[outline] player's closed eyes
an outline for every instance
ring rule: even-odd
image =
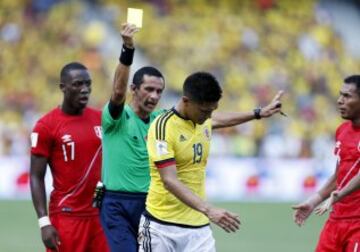
[[[81,80],[77,81],[76,81],[72,83],[72,86],[77,87],[82,87],[80,86],[84,85],[88,87],[91,86],[92,81],[90,80],[86,80],[80,81]]]

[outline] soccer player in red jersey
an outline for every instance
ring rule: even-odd
[[[337,156],[337,166],[334,174],[330,177],[325,185],[314,195],[304,202],[294,206],[294,220],[300,227],[313,211],[319,204],[330,196],[332,191],[343,189],[359,173],[360,165],[360,75],[354,75],[346,78],[341,88],[339,97],[337,101],[338,107],[341,117],[347,121],[341,124],[336,131],[335,155]],[[341,199],[333,205],[333,209],[321,233],[317,247],[315,252],[356,252],[360,251],[360,191],[355,191]],[[323,211],[317,211],[322,213]]]
[[[87,107],[88,102],[91,91],[91,80],[90,75],[86,67],[79,63],[73,62],[64,66],[60,75],[60,88],[63,93],[63,100],[62,104],[45,115],[37,122],[31,134],[31,190],[33,203],[38,217],[43,242],[48,251],[73,252],[99,252],[108,251],[106,240],[100,222],[98,208],[92,207],[92,199],[96,183],[100,180],[102,152],[101,141],[101,111]],[[49,165],[53,180],[54,189],[51,193],[49,204],[49,216],[48,218],[44,179],[47,165]]]

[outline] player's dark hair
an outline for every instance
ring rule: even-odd
[[[344,79],[344,83],[349,84],[355,84],[357,91],[357,92],[360,96],[360,75],[353,75],[349,76]]]
[[[149,66],[146,66],[141,68],[136,71],[133,77],[133,84],[138,88],[140,87],[144,80],[144,77],[145,75],[158,77],[163,79],[165,82],[165,80],[161,72],[157,69],[153,67]]]
[[[69,76],[69,72],[73,70],[87,70],[87,69],[83,64],[76,62],[72,62],[67,64],[62,68],[62,69],[60,73],[60,80],[62,83],[66,82],[67,77]]]
[[[193,101],[198,103],[211,102],[218,102],[222,95],[222,90],[219,83],[215,77],[211,74],[207,72],[196,72],[187,77],[184,83],[183,88],[183,94],[188,97]]]

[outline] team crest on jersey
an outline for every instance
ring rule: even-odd
[[[98,138],[102,139],[102,130],[101,126],[94,126],[94,130],[96,135]]]
[[[167,143],[168,142],[164,141],[157,140],[156,143],[156,150],[158,155],[160,156],[165,155],[169,153],[167,147]]]
[[[207,127],[204,131],[204,134],[209,141],[210,139],[210,134],[208,129]]]
[[[72,142],[72,136],[68,134],[66,134],[61,137],[61,138],[64,143],[71,142]]]

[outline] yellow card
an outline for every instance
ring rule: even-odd
[[[142,9],[128,8],[127,11],[127,23],[133,24],[136,25],[137,28],[141,28],[142,27],[142,23],[143,11]]]

